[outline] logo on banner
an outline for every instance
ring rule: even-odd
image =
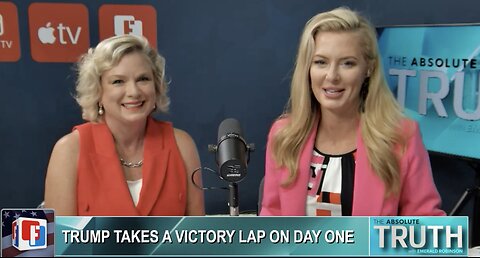
[[[466,255],[468,251],[468,217],[370,217],[370,246],[371,254],[384,256],[389,255],[397,256],[408,255],[438,255],[442,256],[449,255]]]
[[[139,36],[143,36],[143,27],[142,29],[143,24],[141,20],[135,20],[135,17],[130,15],[117,15],[115,16],[114,17],[114,31],[115,35],[124,35],[126,34]]]
[[[43,219],[23,218],[21,217],[12,222],[12,245],[16,248],[21,251],[37,249],[45,249],[47,246],[47,220]]]
[[[29,20],[31,52],[33,59],[38,62],[74,62],[78,61],[79,56],[86,52],[90,46],[88,16],[88,10],[83,4],[49,3],[34,3],[29,6]]]
[[[37,34],[39,39],[42,44],[54,44],[56,40],[55,34],[59,35],[58,36],[58,43],[63,45],[70,44],[77,44],[82,28],[78,27],[72,30],[71,28],[60,23],[56,27],[52,27],[51,22],[47,22],[46,27],[39,27]]]
[[[151,45],[156,48],[157,40],[157,30],[156,26],[157,22],[156,17],[156,11],[154,7],[149,5],[126,5],[104,4],[99,9],[99,28],[100,40],[102,40],[113,36],[126,35],[132,35],[144,37],[148,40]]]
[[[33,256],[42,256],[46,257],[54,255],[54,244],[55,220],[54,211],[50,209],[10,209],[2,209],[0,218],[2,226],[2,231],[1,252],[0,256],[5,257],[13,257],[20,256],[24,257]]]
[[[2,36],[4,32],[3,23],[3,17],[0,13],[0,36]]]
[[[0,2],[0,62],[8,62],[17,61],[20,57],[20,43],[19,38],[18,17],[17,10],[16,6],[12,3],[8,2]]]

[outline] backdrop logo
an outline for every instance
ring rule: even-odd
[[[114,18],[114,31],[115,35],[123,35],[127,34],[139,36],[143,36],[143,25],[142,21],[138,20],[137,19],[136,21],[134,16],[126,15],[115,15]]]
[[[44,27],[40,27],[37,32],[38,38],[42,44],[54,44],[57,40],[55,34],[57,33],[58,37],[58,43],[63,45],[70,44],[77,44],[82,28],[77,26],[73,31],[76,33],[73,33],[71,27],[65,26],[60,22],[57,27],[52,27],[51,22],[48,22]]]
[[[468,71],[457,71],[450,79],[446,73],[442,71],[430,70],[422,70],[418,72],[414,69],[397,69],[391,68],[388,72],[390,76],[398,76],[397,95],[397,100],[403,108],[405,105],[406,91],[408,78],[418,76],[420,81],[418,89],[418,107],[417,112],[422,115],[427,115],[427,107],[428,101],[431,101],[435,113],[440,117],[449,117],[445,108],[446,99],[453,87],[453,112],[456,116],[465,120],[480,120],[480,104],[476,104],[475,109],[470,108],[475,99],[469,100],[470,94],[464,89],[472,84],[471,76]],[[467,65],[463,65],[462,68],[476,70],[476,59],[463,59],[469,62]],[[427,58],[418,58],[421,66],[427,60],[433,60],[433,58]],[[439,82],[439,87],[429,87],[429,82],[431,85],[435,81]],[[417,57],[412,57],[412,64],[416,64]]]
[[[88,10],[83,4],[43,3],[34,3],[29,6],[29,18],[31,47],[32,58],[38,62],[76,62],[81,54],[85,53],[90,45],[89,39]]]
[[[3,26],[3,17],[0,13],[0,36],[3,35],[4,31]]]
[[[443,256],[448,255],[467,255],[468,241],[468,217],[370,217],[370,246],[371,254],[376,255],[439,255]]]
[[[21,251],[37,249],[45,249],[47,246],[47,222],[45,219],[41,219],[23,218],[21,217],[12,222],[12,245],[16,248]]]
[[[16,6],[12,3],[8,2],[0,2],[0,62],[11,62],[18,61],[20,57],[20,42],[19,38],[18,15]]]
[[[121,35],[131,35],[142,36],[148,39],[151,45],[156,48],[157,44],[157,30],[156,26],[157,22],[156,15],[156,11],[154,7],[149,5],[120,5],[104,4],[99,9],[99,26],[100,40],[102,40],[112,36]]]
[[[430,26],[390,27],[378,29],[379,35],[378,40],[386,79],[392,91],[408,116],[418,121],[422,134],[422,138],[428,150],[438,152],[480,159],[480,153],[477,146],[480,142],[480,46],[480,25],[456,25],[454,26]]]

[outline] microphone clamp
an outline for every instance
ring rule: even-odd
[[[227,133],[226,135],[222,136],[217,144],[209,144],[208,147],[208,151],[212,153],[216,153],[218,150],[218,146],[224,141],[230,138],[235,138],[241,141],[245,146],[248,153],[253,152],[254,152],[256,148],[254,143],[251,143],[247,144],[245,140],[239,135],[235,133]]]

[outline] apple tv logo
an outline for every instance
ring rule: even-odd
[[[33,3],[28,7],[29,19],[31,54],[33,59],[38,62],[74,62],[78,61],[79,57],[87,51],[90,45],[88,15],[88,10],[85,5],[76,3]]]
[[[68,43],[67,39],[69,40],[71,44],[77,44],[81,31],[82,27],[77,27],[76,30],[75,35],[73,35],[72,31],[69,26],[64,26],[61,22],[56,28],[58,33],[59,41],[59,43],[64,45]],[[40,27],[38,30],[37,35],[40,41],[44,44],[54,44],[56,40],[55,33],[55,28],[51,26],[51,22],[49,22],[44,26],[46,27]],[[63,37],[65,36],[65,32],[68,37]]]
[[[51,23],[49,21],[45,27],[40,27],[38,30],[38,34],[37,34],[40,41],[44,44],[52,44],[54,43],[56,39],[54,35],[54,28],[50,27],[51,25]]]

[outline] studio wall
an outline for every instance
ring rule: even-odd
[[[216,143],[218,124],[229,116],[238,119],[242,125],[246,142],[256,143],[256,151],[252,153],[246,179],[239,183],[240,197],[240,212],[253,212],[257,209],[258,187],[263,174],[266,138],[270,125],[282,112],[289,96],[289,85],[299,37],[305,22],[316,13],[344,5],[366,14],[376,26],[393,25],[468,23],[480,23],[480,17],[473,10],[480,6],[475,0],[441,1],[380,1],[283,0],[249,1],[227,0],[91,1],[48,1],[52,3],[82,3],[88,11],[89,35],[90,46],[95,46],[99,42],[98,11],[103,4],[142,4],[154,6],[157,16],[157,48],[166,59],[166,73],[170,84],[171,110],[169,114],[157,115],[158,118],[172,121],[174,126],[190,133],[197,145],[203,166],[216,167],[214,155],[207,151],[208,144]],[[21,51],[18,62],[0,62],[0,86],[2,97],[0,104],[0,165],[0,207],[35,207],[43,200],[45,175],[51,150],[58,139],[69,132],[73,126],[82,123],[81,112],[73,99],[75,76],[74,64],[68,62],[52,63],[37,62],[32,57],[30,42],[28,8],[34,1],[14,1],[18,11]],[[465,162],[456,158],[432,155],[431,159],[436,184],[444,202],[444,210],[450,210],[465,188],[472,185],[473,169]],[[228,190],[210,190],[205,192],[207,214],[228,214]],[[203,186],[227,186],[215,173],[203,171]],[[471,204],[464,212],[468,216],[471,212]]]

